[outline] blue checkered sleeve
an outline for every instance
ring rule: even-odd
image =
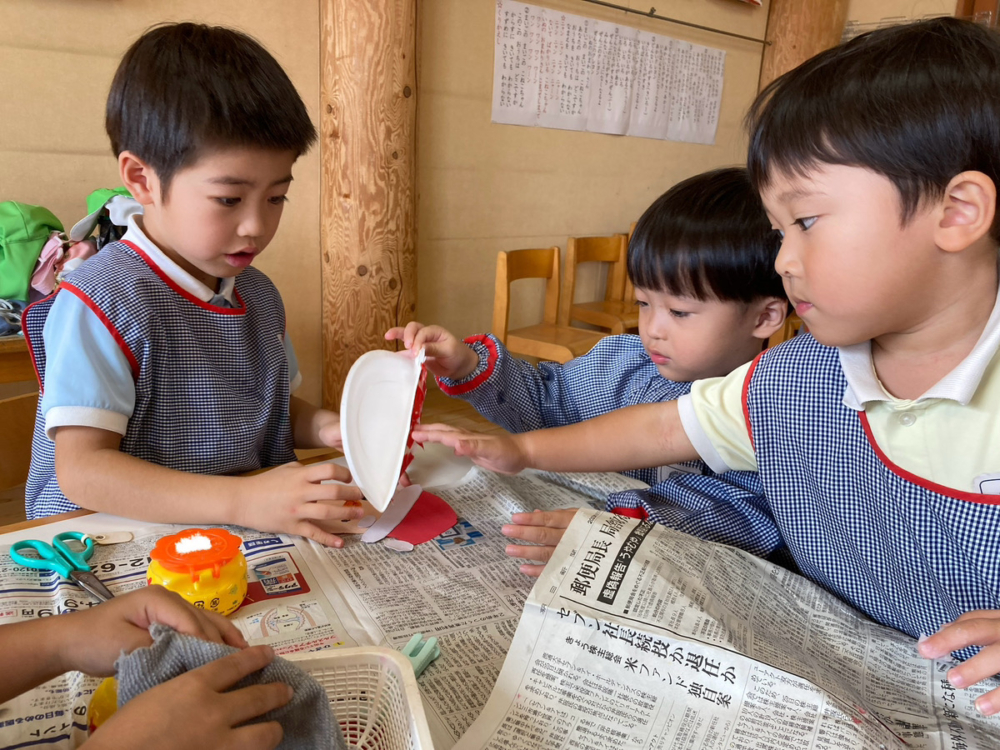
[[[563,365],[552,362],[541,362],[536,366],[512,356],[493,335],[470,337],[466,342],[479,356],[479,365],[470,375],[459,381],[441,378],[438,383],[446,393],[466,400],[491,422],[515,433],[576,423],[631,405],[675,399],[689,391],[689,384],[670,381],[662,378],[646,354],[637,335],[606,336],[588,353]]]
[[[759,475],[755,472],[735,471],[717,475],[677,472],[646,490],[631,490],[612,494],[607,499],[607,511],[612,512],[632,511],[624,514],[639,516],[706,540],[734,546],[763,557],[772,556],[785,546],[766,499]]]

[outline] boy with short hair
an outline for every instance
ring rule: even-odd
[[[278,291],[265,275],[249,266],[276,233],[296,160],[317,137],[301,99],[277,61],[253,39],[229,29],[184,23],[155,27],[138,39],[122,58],[108,97],[106,125],[123,183],[145,211],[131,218],[123,241],[109,245],[70,276],[55,295],[36,304],[26,313],[26,334],[42,387],[27,492],[27,516],[33,518],[82,507],[149,521],[191,523],[232,523],[268,531],[296,533],[336,547],[343,542],[320,525],[324,521],[357,517],[359,509],[342,504],[361,497],[357,488],[319,484],[326,479],[349,480],[348,471],[330,464],[304,467],[294,463],[293,447],[337,446],[340,442],[338,415],[289,396],[300,380]],[[281,464],[280,468],[250,478],[224,476]]]
[[[817,56],[770,84],[751,110],[749,169],[773,224],[785,235],[776,264],[790,299],[810,330],[721,379],[698,382],[679,402],[630,408],[577,426],[510,437],[472,439],[428,430],[415,433],[416,440],[442,440],[498,470],[513,471],[527,465],[557,470],[609,470],[703,457],[716,470],[758,468],[775,519],[802,573],[879,621],[915,637],[935,633],[920,645],[922,655],[941,658],[951,651],[969,659],[947,673],[954,686],[965,687],[1000,671],[1000,419],[1000,307],[997,303],[997,187],[1000,183],[1000,39],[993,30],[953,19],[937,19],[870,33]],[[1000,689],[975,701],[984,715],[1000,711]]]
[[[414,323],[387,331],[387,340],[401,339],[409,350],[425,349],[429,367],[444,392],[467,401],[491,421],[515,433],[575,423],[627,406],[676,399],[689,391],[692,380],[723,375],[754,358],[771,335],[782,326],[788,305],[773,264],[779,243],[744,168],[724,168],[694,176],[670,188],[645,211],[635,226],[628,253],[628,269],[639,307],[639,335],[606,336],[590,352],[566,364],[543,362],[537,366],[513,357],[493,335],[472,336],[463,343],[441,327]],[[734,545],[765,557],[783,546],[773,520],[765,509],[756,472],[715,473],[699,460],[683,464],[624,472],[652,486],[647,490],[615,493],[607,499],[608,510],[656,521],[706,539]],[[510,555],[540,562],[547,560],[562,532],[575,510],[516,515],[503,532],[512,538],[538,542],[542,546],[510,545]],[[522,572],[539,575],[541,566],[526,564]]]

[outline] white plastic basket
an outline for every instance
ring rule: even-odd
[[[339,723],[348,747],[360,750],[434,750],[414,672],[408,659],[393,649],[378,647],[359,647],[315,653],[291,654],[286,656],[312,675],[326,689],[332,711]]]

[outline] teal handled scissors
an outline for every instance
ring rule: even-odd
[[[64,578],[71,580],[102,601],[109,601],[114,595],[90,570],[87,562],[93,554],[94,540],[85,533],[69,531],[58,534],[53,538],[52,544],[37,540],[25,540],[14,543],[10,550],[10,556],[15,563],[34,569],[54,571],[58,573]],[[70,541],[82,546],[83,550],[74,550],[68,545]],[[22,553],[31,549],[37,556],[27,556]]]

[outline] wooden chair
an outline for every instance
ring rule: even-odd
[[[27,478],[31,455],[31,445],[35,422],[35,417],[39,395],[34,393],[0,400],[0,424],[4,425],[0,442],[0,491],[23,485]]]
[[[558,247],[498,252],[497,262],[492,332],[513,353],[564,363],[587,352],[602,338],[604,334],[557,324],[560,278],[560,251]],[[546,287],[543,323],[509,331],[510,283],[527,278],[542,278],[547,280]]]
[[[624,233],[605,237],[568,237],[566,271],[558,322],[563,325],[570,325],[574,320],[610,330],[613,335],[638,330],[638,310],[633,300],[626,300],[625,290],[627,278],[627,237]],[[602,262],[608,264],[608,274],[604,301],[573,303],[576,281],[576,270],[579,263]]]
[[[768,341],[769,348],[791,339],[801,331],[803,326],[803,321],[794,312],[790,312],[786,318],[782,328],[771,336]]]

